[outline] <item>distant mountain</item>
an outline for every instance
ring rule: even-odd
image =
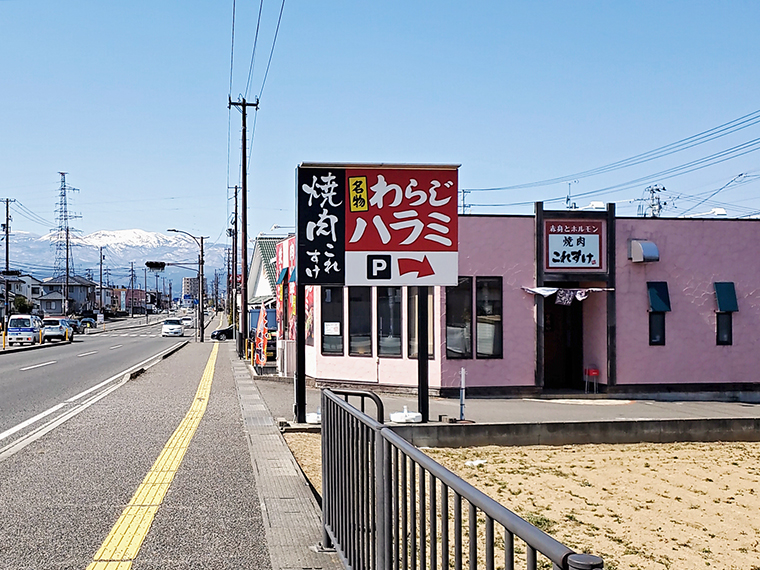
[[[111,282],[117,285],[128,285],[130,268],[133,262],[137,281],[141,286],[145,278],[144,270],[146,261],[162,261],[168,263],[187,264],[185,268],[170,265],[158,277],[172,280],[174,295],[180,290],[182,277],[196,277],[199,247],[194,240],[183,234],[167,235],[135,229],[110,231],[103,230],[84,236],[70,236],[72,274],[85,276],[89,269],[95,282],[99,281],[99,248],[103,247],[103,268],[110,270]],[[11,269],[17,269],[41,279],[53,276],[56,256],[57,235],[53,233],[41,236],[25,232],[11,232],[9,244],[9,264]],[[225,244],[214,244],[204,241],[204,273],[209,289],[213,287],[215,269],[224,274],[220,278],[220,291],[224,288],[226,276]],[[155,287],[155,275],[149,271],[147,277],[149,290]],[[0,247],[1,256],[4,252],[4,247]]]

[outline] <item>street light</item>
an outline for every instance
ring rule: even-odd
[[[199,236],[197,237],[185,231],[176,229],[168,229],[167,232],[181,233],[190,237],[199,245],[200,251],[198,276],[199,298],[199,310],[198,321],[200,342],[204,342],[204,335],[205,331],[204,320],[204,291],[203,280],[204,258],[203,241],[205,236]]]

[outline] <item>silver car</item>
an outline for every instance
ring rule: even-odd
[[[68,319],[61,317],[47,317],[42,321],[43,327],[42,334],[43,342],[48,342],[54,340],[72,340],[74,334],[74,330]]]

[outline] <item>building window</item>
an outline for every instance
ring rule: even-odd
[[[665,313],[671,311],[671,306],[667,282],[647,282],[647,288],[649,304],[649,346],[665,346]]]
[[[402,352],[401,325],[401,287],[387,287],[379,286],[377,290],[377,315],[378,349],[378,356],[401,356]]]
[[[477,318],[476,341],[477,347],[476,354],[478,358],[503,358],[502,343],[502,277],[476,277],[476,312]]]
[[[372,356],[372,344],[371,340],[372,332],[372,318],[371,287],[349,287],[348,292],[349,299],[348,306],[349,334],[349,355],[356,356]]]
[[[720,312],[716,314],[716,344],[723,346],[732,345],[732,312]]]
[[[473,277],[459,277],[457,287],[446,287],[446,358],[451,359],[457,359],[472,358],[472,291]]]
[[[322,354],[331,355],[343,355],[343,287],[321,287],[321,311],[322,333]]]
[[[665,346],[665,312],[649,312],[649,346]]]
[[[418,321],[418,288],[410,286],[407,291],[408,321],[408,358],[415,359],[418,357],[418,331],[417,327]],[[435,345],[434,340],[434,295],[431,287],[429,288],[427,297],[428,303],[428,355],[429,359],[434,359],[434,349]]]
[[[716,296],[717,305],[716,322],[716,345],[732,345],[732,313],[738,311],[738,304],[734,282],[715,282],[714,285]]]

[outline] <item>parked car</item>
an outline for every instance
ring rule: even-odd
[[[82,332],[82,328],[81,323],[78,319],[70,317],[68,317],[67,320],[71,326],[75,333],[80,333]]]
[[[211,339],[214,340],[224,341],[229,338],[233,338],[234,334],[234,330],[232,325],[215,330],[211,334]]]
[[[162,326],[161,336],[184,336],[184,327],[180,319],[165,319]]]
[[[23,315],[13,315],[9,318],[7,336],[8,347],[15,343],[19,344],[28,343],[32,345],[40,341],[41,322],[39,318],[33,315]]]
[[[43,342],[46,342],[54,340],[72,340],[74,335],[74,329],[66,318],[60,317],[48,317],[42,320],[43,327],[42,332]]]

